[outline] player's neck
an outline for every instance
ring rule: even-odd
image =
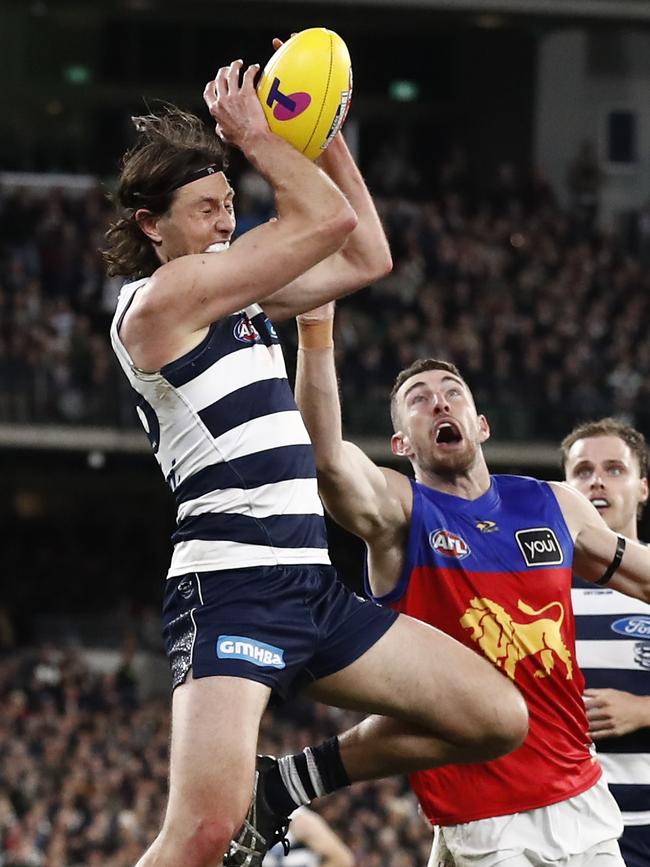
[[[627,525],[619,529],[617,532],[627,538],[633,541],[638,541],[637,522],[635,516],[629,521]]]
[[[416,468],[415,475],[416,481],[437,491],[468,500],[476,500],[489,490],[491,482],[489,471],[481,453],[479,453],[471,466],[462,471],[451,471],[447,473],[439,470]]]

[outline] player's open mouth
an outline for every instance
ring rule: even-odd
[[[435,431],[435,442],[438,444],[454,444],[462,441],[462,435],[460,430],[454,422],[450,421],[442,421],[437,427]]]
[[[593,504],[595,508],[600,509],[609,508],[610,504],[608,500],[602,497],[599,497],[591,499],[591,503]]]

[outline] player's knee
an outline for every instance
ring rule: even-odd
[[[528,734],[528,710],[525,702],[518,689],[511,683],[504,679],[500,689],[498,699],[493,698],[493,702],[485,720],[480,737],[483,760],[490,760],[510,753],[522,744]]]
[[[229,846],[230,842],[239,830],[239,826],[228,817],[208,816],[195,817],[183,830],[181,834],[185,837],[183,849],[186,854],[184,864],[193,867],[211,867],[215,864],[221,863],[221,859]]]
[[[213,864],[220,863],[222,857],[227,850],[231,840],[238,830],[230,821],[218,818],[203,818],[196,823],[193,830],[191,846],[197,859],[195,864],[207,867],[212,867]]]

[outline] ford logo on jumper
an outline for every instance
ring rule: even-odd
[[[650,639],[650,617],[646,616],[635,615],[622,618],[617,620],[611,624],[611,629],[618,634],[636,638]]]

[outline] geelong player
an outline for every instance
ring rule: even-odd
[[[262,867],[354,867],[355,859],[352,851],[319,814],[305,807],[299,807],[293,815],[287,837],[291,849],[286,854],[279,844],[265,856]]]
[[[571,600],[571,582],[574,569],[586,579],[645,601],[650,600],[650,550],[610,530],[594,506],[580,493],[565,484],[514,476],[490,476],[481,447],[490,435],[487,419],[478,413],[468,386],[453,365],[430,359],[418,362],[398,375],[391,397],[393,454],[409,459],[415,474],[414,482],[395,470],[377,467],[359,448],[342,439],[332,336],[333,304],[298,318],[300,338],[296,397],[315,448],[321,495],[333,518],[366,542],[368,553],[368,587],[374,599],[434,625],[486,657],[521,689],[530,710],[529,734],[521,748],[495,761],[415,772],[410,780],[428,820],[441,827],[441,837],[456,865],[560,865],[570,867],[622,865],[617,839],[623,829],[619,809],[603,780],[592,748],[582,695],[584,682],[577,666]],[[303,802],[289,783],[298,757],[288,755],[266,779],[266,793],[277,809],[292,807],[278,786],[278,775],[294,802]],[[385,720],[369,720],[379,746],[384,735]]]
[[[112,344],[133,391],[154,453],[178,503],[178,522],[164,600],[163,629],[174,685],[168,807],[160,833],[138,867],[207,867],[218,863],[244,819],[256,779],[255,754],[260,719],[272,694],[281,698],[304,686],[321,701],[399,716],[409,724],[383,755],[361,734],[344,747],[334,739],[313,752],[310,774],[319,791],[362,776],[370,759],[380,773],[501,754],[516,746],[527,731],[526,708],[517,690],[474,653],[431,627],[355,597],[338,583],[329,564],[322,507],[318,496],[312,447],[288,386],[281,350],[270,317],[282,319],[365,285],[390,270],[390,255],[373,203],[340,135],[332,143],[319,168],[270,131],[254,88],[255,65],[241,75],[242,61],[235,61],[206,86],[204,98],[223,138],[237,146],[274,188],[278,218],[252,230],[229,246],[235,223],[233,199],[220,140],[196,118],[171,108],[159,115],[135,119],[141,137],[124,159],[118,194],[124,213],[110,231],[107,255],[112,272],[132,278],[122,290],[111,331]],[[283,834],[282,822],[271,816],[261,835],[247,821],[226,863],[258,865],[265,850]]]
[[[621,809],[625,828],[619,843],[626,867],[647,867],[650,859],[650,605],[609,588],[599,588],[575,576],[572,595],[576,626],[577,659],[586,681],[585,699],[590,734],[596,744],[598,756],[610,788]],[[648,498],[647,447],[643,433],[615,419],[606,418],[578,426],[562,441],[561,452],[567,481],[589,499],[612,530],[632,540],[638,540],[637,523]]]

